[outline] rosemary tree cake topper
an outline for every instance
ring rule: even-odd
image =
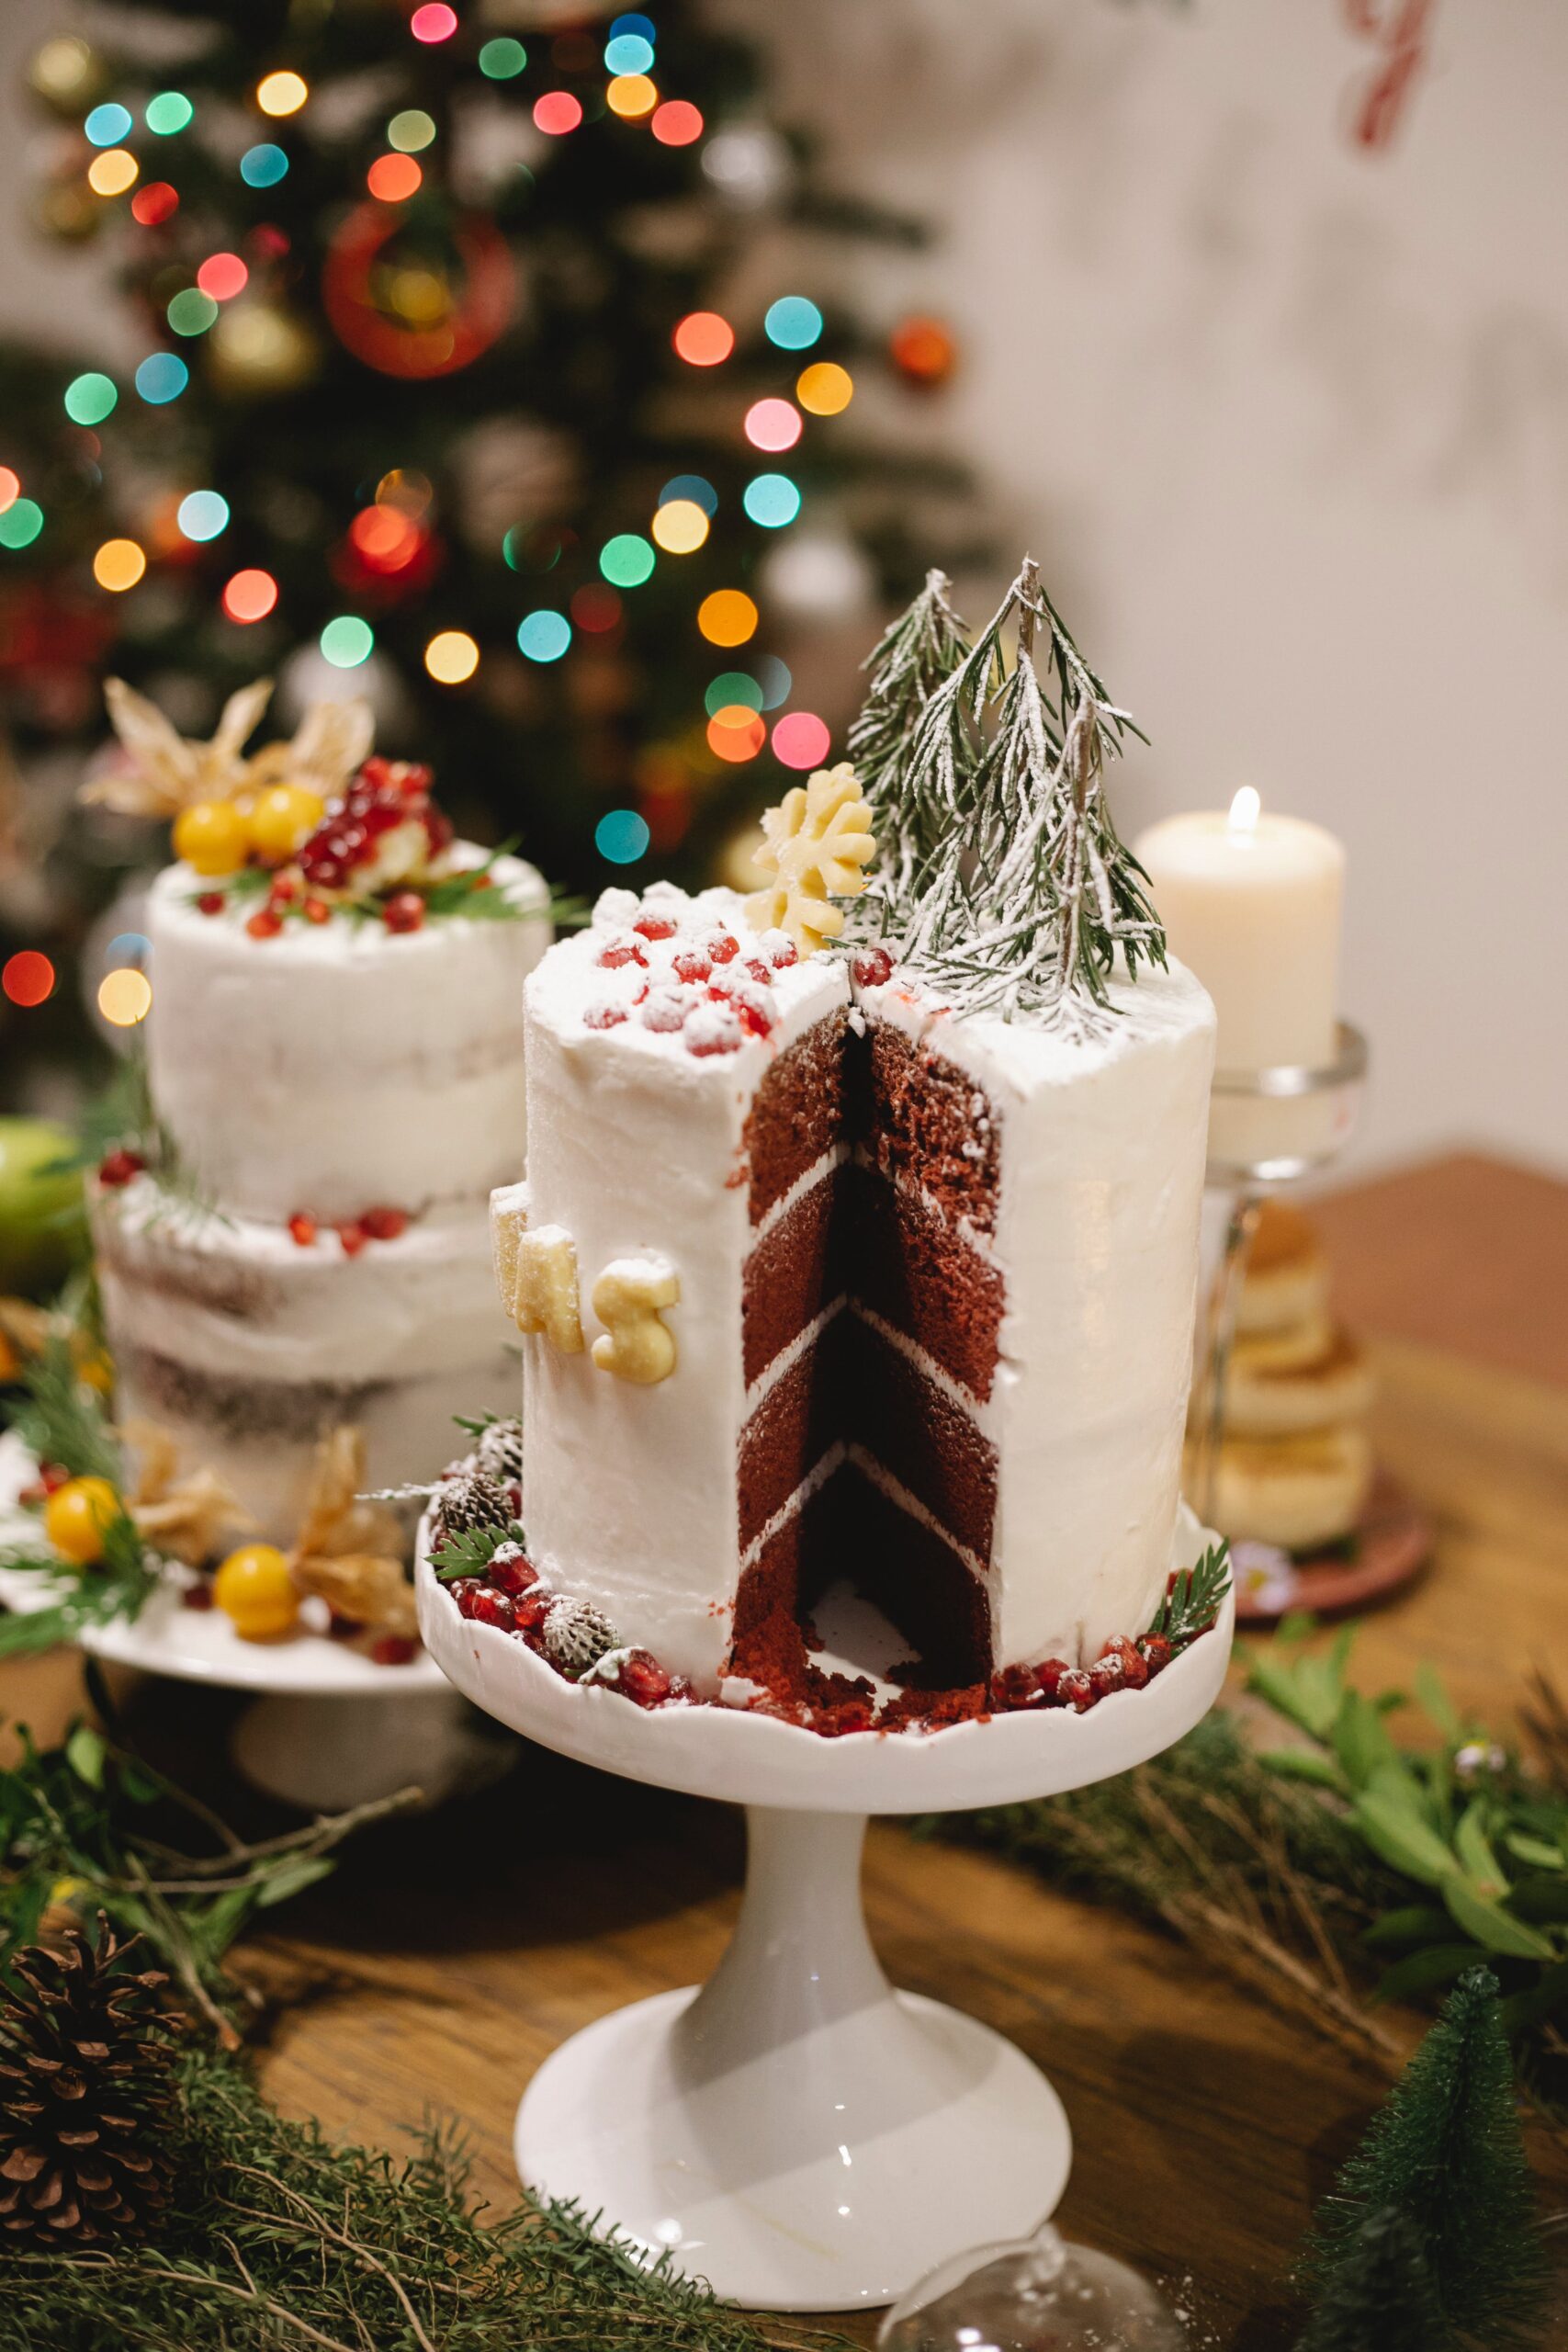
[[[975,640],[949,601],[946,577],[933,570],[916,602],[887,630],[869,661],[871,687],[848,740],[886,860],[865,898],[871,919],[910,962],[965,1010],[1032,1014],[1072,1035],[1100,1031],[1112,1013],[1108,985],[1119,954],[1133,978],[1142,959],[1164,965],[1165,939],[1140,865],[1118,836],[1105,794],[1105,767],[1138,729],[1087,664],[1027,557],[995,615]],[[1009,668],[1003,631],[1016,618],[1017,653]]]

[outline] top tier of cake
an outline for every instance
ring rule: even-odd
[[[495,886],[529,911],[516,921],[446,916],[407,934],[338,911],[321,925],[295,921],[266,940],[250,936],[242,899],[204,913],[196,902],[209,886],[178,863],[157,876],[145,915],[155,1000],[149,1023],[149,1076],[153,1103],[178,1156],[208,1197],[234,1216],[277,1223],[302,1210],[324,1221],[354,1217],[376,1202],[410,1211],[481,1194],[513,1170],[524,1148],[521,989],[550,938],[547,888],[532,865],[506,857],[493,866]],[[453,862],[477,865],[485,853],[459,842]]]
[[[878,952],[800,957],[782,933],[753,932],[737,896],[606,893],[591,931],[554,947],[526,986],[529,1156],[525,1231],[571,1252],[588,1340],[606,1269],[676,1286],[661,1316],[675,1347],[670,1376],[643,1385],[537,1332],[525,1340],[524,1513],[531,1555],[558,1589],[599,1603],[623,1635],[711,1690],[727,1671],[776,1686],[780,1650],[828,1585],[847,1575],[950,1683],[1054,1654],[1074,1661],[1149,1622],[1169,1560],[1190,1345],[1213,1011],[1199,983],[1179,967],[1110,986],[1115,1018],[1091,1041],[945,1006]]]

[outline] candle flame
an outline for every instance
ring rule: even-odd
[[[1257,830],[1261,806],[1260,794],[1252,786],[1244,786],[1236,791],[1231,805],[1228,817],[1229,830],[1235,834],[1250,836]]]

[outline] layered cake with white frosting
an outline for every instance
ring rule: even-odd
[[[515,1375],[490,1271],[486,1199],[525,1148],[521,1000],[525,975],[548,944],[547,891],[533,867],[453,840],[423,769],[367,759],[326,795],[288,781],[208,797],[175,815],[175,845],[187,854],[153,882],[144,919],[152,986],[144,1113],[100,1168],[92,1213],[119,1419],[152,1422],[175,1439],[183,1461],[218,1473],[270,1539],[288,1544],[297,1530],[318,1441],[345,1423],[364,1432],[371,1484],[433,1475],[451,1452],[453,1414],[511,1405]]]
[[[674,1694],[769,1708],[825,1732],[940,1723],[1000,1704],[1089,1704],[1162,1665],[1191,1342],[1213,1013],[1200,983],[1172,963],[1102,805],[1098,765],[1116,718],[1087,672],[1070,668],[1055,711],[1018,684],[1031,648],[1005,673],[988,633],[914,681],[911,721],[866,797],[850,766],[816,775],[765,819],[772,886],[746,899],[728,890],[606,892],[587,932],[551,949],[526,985],[527,1178],[495,1197],[502,1288],[525,1339],[521,1523],[471,1478],[435,1514],[436,1564],[466,1616],[520,1635],[556,1665],[649,1703]],[[1006,676],[995,754],[964,731],[992,663]],[[945,810],[919,798],[933,739],[942,731]],[[1047,615],[1027,573],[1012,593],[1027,622]],[[1180,1638],[1210,1622],[1215,1570],[1202,1601]]]

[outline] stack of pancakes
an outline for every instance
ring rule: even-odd
[[[1326,1264],[1310,1222],[1295,1208],[1272,1200],[1263,1206],[1240,1289],[1235,1337],[1224,1390],[1224,1429],[1211,1518],[1226,1537],[1268,1543],[1299,1554],[1331,1545],[1350,1534],[1366,1503],[1373,1472],[1366,1423],[1373,1389],[1360,1348],[1330,1316]]]

